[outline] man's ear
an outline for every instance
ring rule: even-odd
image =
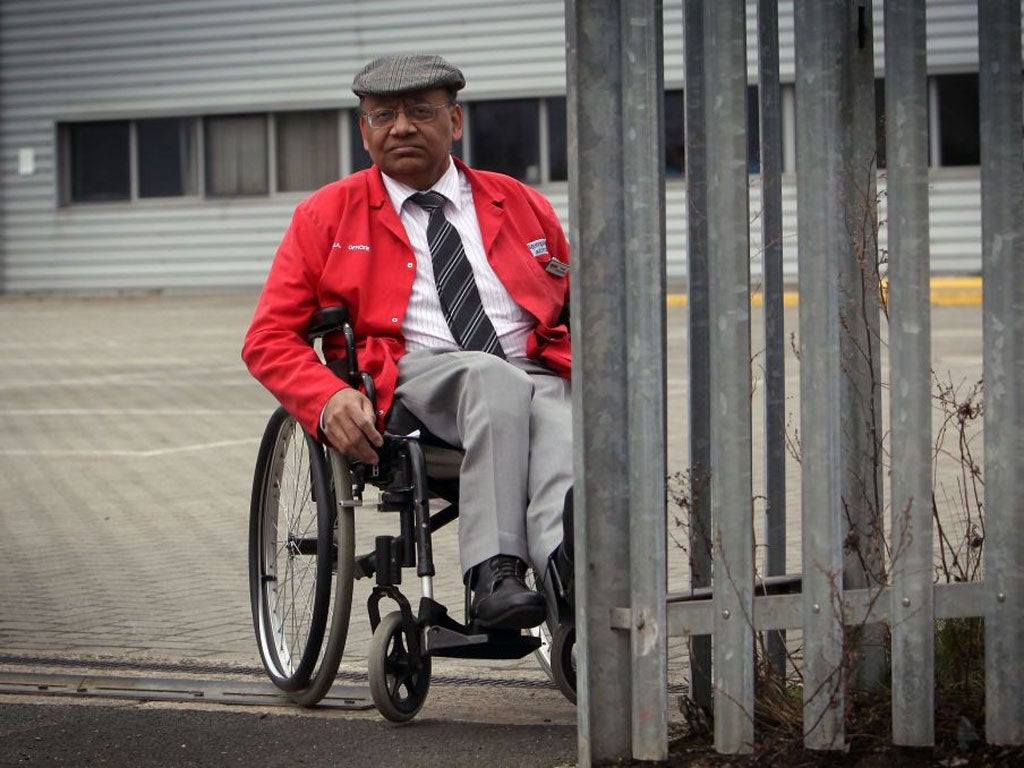
[[[453,141],[457,141],[462,137],[463,125],[463,113],[461,104],[456,103],[451,111],[451,115],[453,126],[452,137],[453,135]]]

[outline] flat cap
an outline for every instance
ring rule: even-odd
[[[461,71],[438,55],[390,55],[375,59],[366,65],[353,79],[352,90],[357,96],[378,95],[392,95],[435,88],[444,88],[458,90],[465,86],[465,79]]]

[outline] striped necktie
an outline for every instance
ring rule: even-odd
[[[483,307],[473,273],[460,237],[443,213],[444,195],[431,191],[412,195],[410,199],[429,212],[427,236],[438,293],[444,315],[453,334],[462,349],[488,352],[504,358],[504,353],[493,326]]]

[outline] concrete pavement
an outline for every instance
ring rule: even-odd
[[[259,438],[275,402],[245,371],[238,352],[256,295],[250,292],[225,295],[176,295],[0,297],[0,691],[0,764],[141,765],[326,765],[414,763],[418,765],[556,765],[575,761],[575,708],[556,691],[532,656],[516,662],[435,661],[432,690],[423,711],[411,727],[397,728],[366,707],[367,583],[358,582],[349,643],[339,682],[361,692],[363,708],[308,711],[265,700],[273,690],[263,676],[253,637],[246,570],[249,492]],[[194,700],[160,701],[170,688],[196,689],[200,682],[238,688],[239,681],[263,688],[264,703],[214,706]],[[396,532],[394,518],[365,507],[357,513],[358,551],[369,551],[375,534]],[[463,599],[457,568],[443,569],[435,588],[440,599],[457,608]],[[454,525],[434,538],[437,563],[457,563]],[[111,682],[135,695],[114,702]]]
[[[154,294],[119,296],[2,296],[0,306],[0,672],[95,674],[113,662],[118,674],[148,677],[173,671],[212,678],[239,675],[259,679],[259,662],[252,634],[246,573],[248,498],[259,436],[275,402],[247,374],[239,358],[240,341],[256,298],[250,291],[230,294]],[[449,746],[449,727],[460,722],[562,727],[535,762],[492,762],[496,765],[552,765],[575,751],[574,709],[555,692],[532,656],[516,662],[434,661],[435,685],[415,729],[395,730],[372,711],[303,713],[289,708],[288,717],[332,718],[352,725],[352,741],[369,739],[364,728],[404,750],[405,734],[432,731],[441,756]],[[969,306],[935,308],[934,367],[964,381],[980,376],[980,311]],[[685,465],[686,414],[685,308],[669,306],[669,468],[676,473]],[[365,680],[368,622],[362,607],[367,587],[359,583],[341,679],[357,684]],[[54,709],[57,699],[0,698],[0,742],[32,732],[30,708]],[[669,512],[669,588],[686,587],[685,535]],[[393,532],[393,519],[363,508],[357,515],[358,550],[369,551],[374,535]],[[790,563],[799,562],[799,466],[789,462]],[[452,608],[462,604],[457,568],[442,569],[436,584],[437,595]],[[435,537],[436,562],[456,564],[456,530],[452,525]],[[685,683],[685,656],[681,641],[670,641],[670,682],[678,691]],[[794,425],[798,425],[797,364],[791,359],[786,370]],[[475,725],[466,731],[483,750],[495,736]],[[797,329],[796,312],[789,310],[787,334]],[[755,460],[755,495],[764,477]],[[115,705],[118,714],[150,705]],[[755,407],[755,446],[762,420]],[[0,762],[14,754],[0,746]],[[761,332],[755,323],[754,349]]]

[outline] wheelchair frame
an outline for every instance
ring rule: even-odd
[[[252,615],[260,656],[271,681],[301,705],[314,706],[331,688],[345,649],[355,578],[376,579],[366,605],[373,631],[368,654],[368,675],[373,702],[384,717],[400,723],[414,718],[429,692],[431,656],[514,660],[541,649],[543,632],[494,631],[456,621],[434,597],[432,534],[458,517],[458,481],[428,476],[424,446],[446,447],[422,429],[403,429],[404,435],[385,434],[377,466],[351,461],[306,433],[282,407],[269,420],[258,455],[250,508],[249,572]],[[345,335],[346,356],[327,365],[349,385],[361,388],[375,406],[376,398],[372,378],[358,367],[354,334],[344,306],[317,310],[306,333],[310,344],[335,332]],[[399,535],[376,537],[373,551],[355,556],[354,508],[360,506],[367,482],[379,489],[379,511],[398,511]],[[560,625],[554,631],[545,668],[563,694],[575,702],[574,630]],[[403,569],[414,567],[422,594],[416,612],[400,588]],[[380,604],[387,597],[399,608],[382,617]],[[431,515],[430,498],[443,499],[448,505]]]

